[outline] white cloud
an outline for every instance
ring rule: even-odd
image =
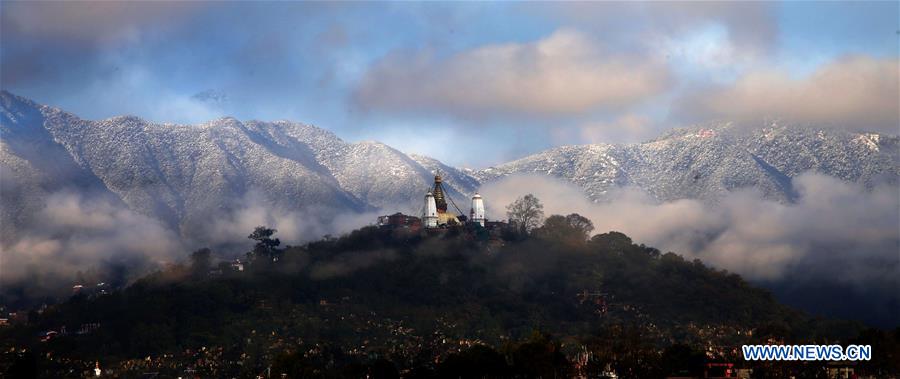
[[[508,113],[545,114],[559,114],[580,113],[598,109],[629,106],[647,99],[665,90],[669,80],[667,67],[660,62],[642,56],[610,53],[600,50],[595,43],[580,33],[569,30],[562,30],[534,43],[490,45],[468,50],[446,57],[437,56],[431,52],[397,53],[382,60],[366,75],[356,93],[357,100],[363,107],[390,111],[446,113],[467,118]]]
[[[769,2],[698,2],[666,1],[662,2],[577,2],[555,3],[528,3],[521,6],[543,16],[554,17],[565,23],[601,36],[607,41],[623,49],[641,48],[666,54],[690,53],[699,53],[689,59],[700,58],[708,63],[714,63],[704,59],[713,57],[738,58],[732,53],[738,53],[746,59],[765,55],[776,45],[778,34],[777,4]]]
[[[824,65],[807,77],[794,78],[787,72],[776,70],[758,70],[747,73],[739,78],[731,86],[698,90],[683,99],[677,111],[681,117],[697,121],[715,118],[742,120],[769,118],[778,118],[790,121],[813,124],[824,127],[829,126],[861,131],[879,131],[897,134],[900,127],[900,64],[896,58],[880,59],[863,56],[849,56]]]
[[[72,2],[16,3],[4,4],[4,23],[10,23],[9,27],[19,33],[40,36],[49,39],[59,39],[86,45],[106,45],[115,44],[134,39],[140,29],[150,27],[164,27],[182,21],[198,11],[207,9],[208,5],[198,2],[149,3],[139,2],[96,2],[84,3]]]
[[[654,124],[654,120],[648,117],[638,114],[629,113],[620,116],[613,120],[605,122],[591,122],[581,125],[577,128],[579,133],[579,140],[585,143],[627,143],[645,141],[657,135],[660,132]]]
[[[45,208],[40,211],[33,226],[17,234],[14,241],[0,243],[0,286],[26,281],[32,287],[47,290],[57,289],[60,281],[71,280],[76,272],[102,268],[109,264],[126,264],[132,267],[141,267],[178,259],[186,253],[177,235],[156,220],[136,213],[105,198],[88,198],[82,195],[63,192],[48,196]]]

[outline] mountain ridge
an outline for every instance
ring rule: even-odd
[[[636,187],[660,202],[689,198],[712,202],[728,192],[749,187],[758,189],[765,198],[788,203],[793,200],[792,178],[807,171],[816,171],[848,181],[870,185],[884,181],[897,184],[900,173],[900,137],[873,133],[858,133],[772,124],[749,130],[727,122],[675,129],[644,143],[574,145],[557,147],[485,169],[455,168],[429,156],[406,154],[378,141],[346,142],[330,131],[312,125],[284,120],[268,122],[224,117],[193,125],[150,122],[129,114],[94,121],[2,91],[0,168],[5,175],[3,217],[17,225],[28,224],[27,215],[36,212],[47,195],[61,189],[99,193],[138,212],[161,220],[184,235],[205,234],[203,224],[212,214],[231,212],[253,192],[271,208],[300,212],[312,206],[330,211],[317,213],[326,218],[344,212],[358,213],[369,211],[417,213],[421,195],[431,187],[431,175],[440,169],[451,194],[462,201],[482,185],[513,175],[529,174],[553,177],[579,186],[593,202],[606,201],[612,189],[628,186]],[[14,233],[5,224],[2,235],[7,241]]]
[[[793,196],[790,179],[810,170],[852,182],[862,182],[868,187],[884,180],[895,185],[900,174],[900,137],[874,133],[858,133],[772,124],[765,127],[747,130],[726,123],[721,125],[704,125],[675,129],[647,142],[614,145],[606,144],[568,145],[550,149],[509,162],[472,172],[482,183],[510,175],[527,173],[552,176],[579,185],[593,201],[607,200],[606,193],[615,187],[636,186],[661,202],[690,198],[714,202],[727,192],[748,187],[760,189],[766,198],[789,203]]]
[[[3,105],[2,132],[3,149],[0,158],[7,182],[17,182],[23,177],[37,177],[29,187],[48,191],[19,191],[11,185],[4,186],[3,198],[34,205],[26,209],[4,200],[4,218],[27,224],[26,215],[35,213],[53,189],[67,187],[78,193],[86,188],[57,179],[42,157],[22,151],[29,139],[16,137],[22,133],[72,162],[66,169],[82,173],[92,181],[100,183],[110,197],[116,198],[133,210],[160,220],[184,234],[196,233],[192,225],[200,225],[210,213],[233,210],[250,193],[259,193],[270,208],[302,211],[309,205],[331,209],[331,213],[358,212],[399,205],[414,213],[420,196],[431,184],[428,171],[406,155],[384,144],[371,142],[347,143],[329,131],[309,125],[287,121],[266,122],[253,120],[242,122],[230,116],[195,125],[153,123],[134,116],[119,116],[95,121],[85,120],[57,108],[41,105],[3,90],[0,96]],[[15,233],[4,223],[4,240]],[[452,192],[458,196],[462,193],[448,183]],[[386,175],[391,177],[390,181],[376,180]]]

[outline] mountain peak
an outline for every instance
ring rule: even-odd
[[[29,99],[14,94],[6,90],[0,90],[0,105],[5,113],[13,113],[22,111],[29,108],[39,108],[43,106]]]

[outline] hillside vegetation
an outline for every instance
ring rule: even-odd
[[[97,362],[123,376],[152,371],[179,377],[188,369],[211,376],[251,376],[269,369],[292,374],[288,377],[353,377],[360,372],[383,377],[476,376],[570,376],[576,373],[616,373],[621,377],[648,377],[699,372],[706,361],[738,362],[739,344],[781,341],[788,343],[849,341],[861,331],[856,324],[815,319],[777,303],[769,293],[748,284],[737,275],[632,242],[627,236],[613,231],[586,238],[591,227],[570,222],[572,217],[553,216],[528,235],[512,229],[492,234],[476,225],[421,233],[403,229],[367,227],[341,237],[282,248],[272,229],[258,228],[251,236],[257,243],[240,272],[226,261],[217,265],[214,252],[199,250],[183,263],[152,274],[121,290],[99,295],[77,295],[62,304],[31,314],[27,326],[1,330],[4,343],[28,348],[29,354],[6,355],[8,369],[32,368],[51,377],[74,368],[89,369]],[[35,337],[48,330],[60,331],[63,325],[68,332],[41,343]],[[896,365],[873,360],[860,369],[893,370]],[[772,376],[806,368],[801,365],[767,368]],[[895,345],[898,340],[871,331]],[[82,334],[85,325],[99,325]]]

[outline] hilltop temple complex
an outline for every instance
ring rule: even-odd
[[[470,225],[485,228],[491,228],[506,223],[498,222],[489,222],[486,217],[484,201],[481,195],[475,193],[472,197],[468,216],[464,215],[462,210],[454,203],[448,192],[444,189],[442,177],[439,172],[434,175],[434,183],[432,189],[426,192],[424,199],[424,203],[420,217],[398,213],[378,217],[378,225],[384,227],[401,227],[415,229],[435,229]],[[453,206],[454,211],[450,209],[449,205]]]

